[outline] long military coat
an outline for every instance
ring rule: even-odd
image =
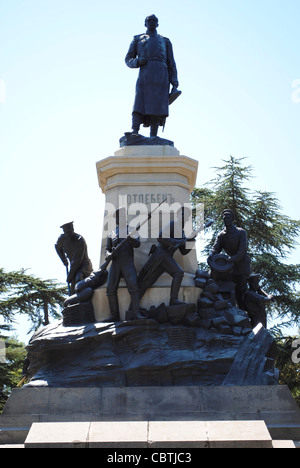
[[[247,234],[244,229],[233,226],[231,230],[224,229],[218,236],[215,244],[212,249],[212,255],[219,254],[224,250],[232,259],[234,263],[233,266],[233,275],[250,275],[251,271],[251,261],[249,256],[247,252],[248,248]]]
[[[142,115],[144,126],[149,126],[151,122],[151,116],[161,117],[160,125],[164,124],[165,119],[169,114],[169,96],[170,84],[174,85],[174,83],[178,84],[176,64],[173,55],[172,45],[169,39],[155,33],[156,34],[144,34],[136,35],[130,45],[125,61],[128,67],[133,68],[140,68],[138,79],[136,85],[136,92],[133,111]],[[139,58],[147,58],[147,64],[140,66]]]

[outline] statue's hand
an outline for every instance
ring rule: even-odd
[[[266,297],[268,303],[269,302],[276,300],[274,299],[276,298],[272,295],[268,295],[267,299]]]
[[[140,57],[138,60],[138,63],[140,67],[146,64],[148,60],[148,59],[144,57]]]
[[[113,256],[113,252],[106,251],[105,258],[106,261],[111,260]]]

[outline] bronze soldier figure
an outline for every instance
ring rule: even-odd
[[[91,261],[88,256],[87,244],[82,236],[74,232],[74,226],[72,222],[60,226],[63,230],[64,233],[59,237],[55,245],[56,252],[67,269],[67,282],[70,286],[70,295],[75,293],[75,284],[87,277],[92,273],[93,269]]]
[[[249,284],[249,288],[246,292],[244,298],[245,308],[250,318],[253,329],[260,323],[267,329],[267,316],[265,307],[267,303],[273,300],[275,298],[271,295],[269,295],[263,290],[262,290],[259,284],[261,276],[258,274],[252,274],[248,280]]]
[[[222,212],[222,216],[225,226],[225,228],[218,236],[208,260],[215,254],[220,254],[223,249],[229,257],[233,265],[232,272],[232,279],[236,286],[236,299],[239,308],[244,309],[244,303],[243,298],[247,288],[247,281],[251,273],[251,265],[250,258],[247,252],[248,248],[247,234],[245,230],[234,225],[234,214],[232,210],[226,209]]]
[[[181,285],[184,274],[184,272],[172,256],[178,248],[182,255],[186,255],[192,250],[186,248],[186,242],[195,239],[187,239],[184,232],[185,212],[186,208],[181,208],[177,214],[178,218],[177,222],[173,221],[160,232],[157,245],[152,246],[150,259],[146,263],[138,275],[138,282],[140,290],[140,298],[142,298],[148,288],[152,286],[163,273],[166,272],[172,276],[173,280],[172,279],[170,298],[170,305],[174,305],[183,304],[178,299],[179,290]]]
[[[145,24],[147,30],[145,34],[136,35],[130,45],[125,61],[129,68],[139,68],[139,74],[136,86],[136,92],[132,116],[132,124],[133,134],[138,134],[141,123],[146,127],[150,127],[150,136],[153,137],[157,136],[158,126],[165,126],[166,119],[169,114],[169,95],[170,83],[173,87],[171,92],[172,102],[181,92],[177,90],[179,85],[178,81],[176,64],[173,55],[172,45],[169,39],[158,34],[156,30],[158,26],[158,18],[154,15],[146,17]]]
[[[107,238],[106,255],[106,259],[112,256],[111,266],[108,274],[107,291],[106,293],[108,298],[110,310],[114,321],[120,320],[119,309],[119,305],[117,293],[118,288],[121,277],[124,277],[131,299],[131,303],[133,318],[138,318],[140,310],[139,302],[139,291],[136,270],[134,264],[134,248],[138,248],[140,245],[140,239],[138,235],[134,237],[128,237],[128,226],[126,225],[124,230],[125,217],[124,208],[121,208],[116,211],[116,230],[111,232]],[[127,237],[128,241],[119,249],[117,256],[114,256],[114,249]]]

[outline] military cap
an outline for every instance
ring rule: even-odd
[[[61,229],[62,227],[62,229],[68,226],[69,226],[73,225],[74,221],[73,221],[66,223],[60,226]]]

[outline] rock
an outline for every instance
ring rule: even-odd
[[[238,326],[242,328],[252,329],[251,328],[251,323],[247,313],[244,311],[235,307],[231,307],[230,309],[227,309],[224,313],[227,320],[232,326]]]
[[[205,291],[215,294],[217,294],[219,292],[219,288],[217,284],[214,280],[211,280],[211,282],[208,281],[207,286],[206,285]]]
[[[211,308],[209,307],[213,308],[214,304],[213,301],[205,297],[200,297],[198,301],[198,308],[202,309]]]
[[[238,327],[234,326],[233,328],[232,326],[232,331],[235,336],[240,336],[242,333],[242,327]]]
[[[275,342],[273,338],[263,326],[260,323],[244,340],[237,353],[234,361],[229,372],[224,381],[224,385],[273,385],[278,383],[278,373],[274,367],[274,362],[277,355],[277,350]]]
[[[168,321],[172,324],[174,325],[179,324],[183,322],[183,320],[188,313],[192,313],[195,312],[196,308],[195,304],[188,304],[182,303],[184,304],[169,306],[167,308],[167,313]]]
[[[163,302],[160,306],[156,307],[152,306],[149,310],[149,318],[156,320],[159,323],[166,323],[168,320],[168,314],[166,305]]]
[[[31,380],[27,386],[72,387],[135,386],[198,385],[230,385],[245,381],[248,370],[244,367],[250,368],[253,381],[257,385],[267,381],[275,382],[276,373],[272,362],[268,361],[268,366],[260,365],[256,367],[256,362],[264,362],[266,352],[269,359],[274,340],[266,330],[262,335],[261,349],[259,339],[252,339],[252,332],[247,337],[234,335],[230,326],[223,322],[217,322],[218,330],[209,328],[211,324],[209,320],[201,322],[205,328],[171,325],[170,323],[160,324],[155,320],[147,319],[139,319],[128,322],[86,324],[79,327],[65,327],[61,320],[43,328],[32,337],[27,348],[29,363],[28,373]],[[196,320],[195,314],[190,312],[185,318],[194,316],[194,324]]]
[[[221,316],[222,316],[222,311],[220,314],[220,311],[216,311],[214,308],[211,308],[207,309],[200,309],[198,310],[199,316],[202,319],[210,319],[217,318]]]
[[[194,312],[190,312],[192,313],[187,313],[187,315],[185,316],[183,324],[190,327],[208,328],[210,327],[203,326],[202,322],[206,322],[205,320],[201,320],[198,313]],[[210,321],[208,320],[206,321],[210,323]]]
[[[222,300],[218,300],[214,302],[214,307],[217,311],[218,310],[226,309],[228,305],[228,302],[226,300],[220,299]]]
[[[202,278],[206,280],[209,280],[210,276],[209,272],[205,270],[198,269],[195,274],[196,278]]]
[[[216,295],[212,293],[206,289],[203,292],[202,297],[205,297],[209,299],[213,302],[217,301],[216,300]]]
[[[195,286],[201,289],[204,289],[206,284],[206,279],[204,278],[195,278]]]

